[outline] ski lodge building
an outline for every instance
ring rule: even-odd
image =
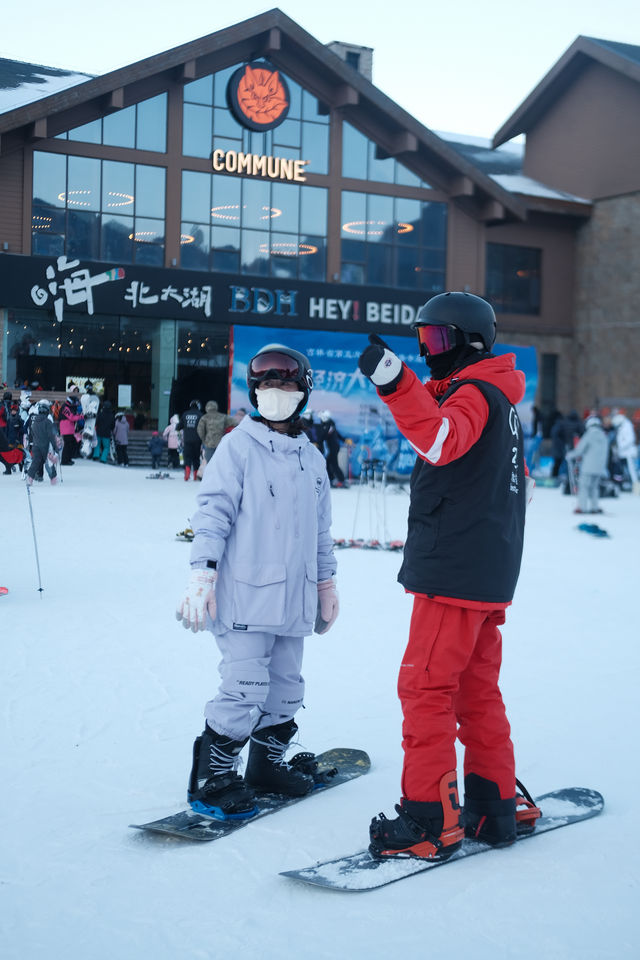
[[[276,9],[100,77],[0,59],[0,381],[64,390],[70,378],[104,380],[105,396],[119,403],[118,386],[130,388],[130,404],[164,427],[170,413],[197,397],[227,406],[234,329],[247,325],[264,328],[263,346],[272,328],[330,332],[337,350],[345,334],[413,335],[410,326],[419,305],[446,289],[472,292],[490,299],[499,317],[499,343],[536,347],[539,407],[582,410],[598,403],[640,402],[640,214],[640,47],[580,36],[497,133],[493,142],[435,134],[372,84],[372,50],[338,42],[324,45]],[[525,134],[526,147],[511,141]]]

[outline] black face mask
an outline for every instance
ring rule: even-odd
[[[430,371],[432,380],[443,380],[470,359],[475,358],[479,359],[480,355],[478,350],[467,345],[462,345],[441,353],[426,357],[425,361]]]

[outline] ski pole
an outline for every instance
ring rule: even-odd
[[[40,568],[37,541],[32,506],[31,501],[30,486],[27,479],[26,485],[27,495],[29,507],[31,522],[34,544],[37,569],[39,586],[38,590],[42,598],[43,591]]]

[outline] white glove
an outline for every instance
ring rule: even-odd
[[[318,609],[314,629],[316,633],[323,634],[327,632],[336,620],[339,612],[339,603],[334,579],[318,582]]]
[[[187,629],[191,629],[194,633],[205,629],[207,611],[211,619],[215,619],[216,611],[215,582],[217,578],[217,571],[209,569],[192,569],[190,579],[183,598],[176,610],[176,618]]]

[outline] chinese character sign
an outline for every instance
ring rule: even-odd
[[[371,458],[384,459],[390,473],[406,476],[412,471],[416,454],[397,429],[391,415],[378,396],[371,382],[361,374],[356,361],[368,342],[367,335],[357,334],[239,326],[234,326],[229,406],[230,412],[242,407],[248,408],[246,378],[248,361],[266,344],[282,343],[308,356],[313,371],[314,385],[308,408],[317,420],[321,411],[328,410],[342,436],[352,438],[350,470],[352,475],[359,476],[361,460]],[[501,345],[494,348],[495,354],[516,353],[518,368],[524,371],[527,383],[525,398],[517,409],[524,423],[529,423],[537,384],[536,349]],[[428,373],[423,360],[418,354],[416,340],[411,337],[387,336],[384,341],[423,381]]]

